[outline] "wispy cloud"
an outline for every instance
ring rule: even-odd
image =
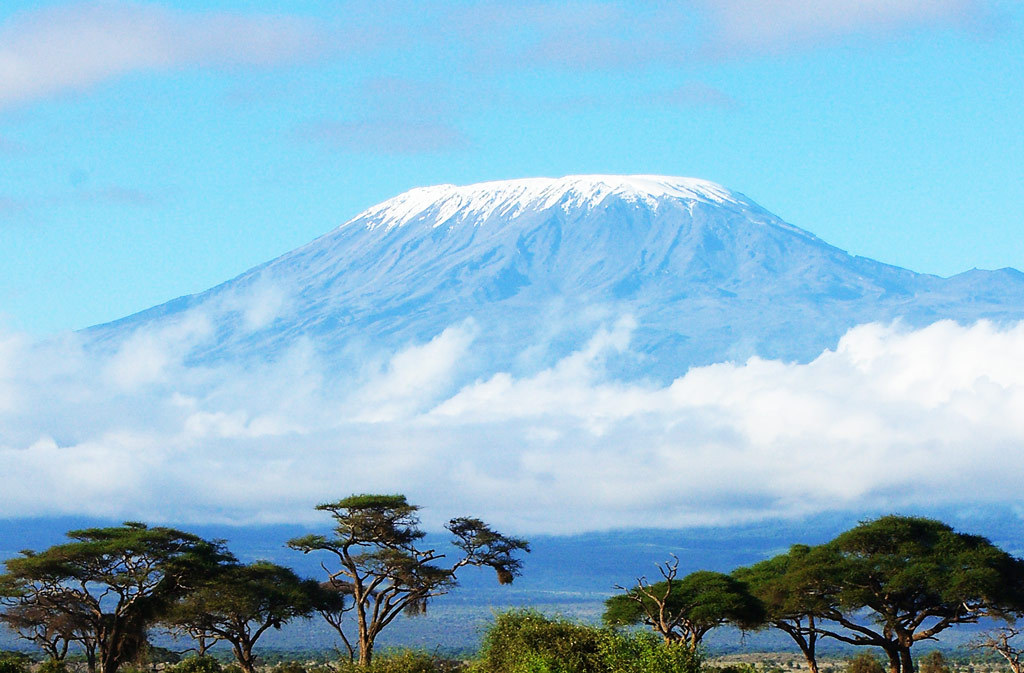
[[[924,27],[969,27],[977,25],[990,11],[987,3],[982,0],[775,0],[771,2],[749,2],[742,0],[699,0],[712,19],[713,32],[712,49],[719,54],[737,51],[776,51],[809,46],[854,35],[890,35],[899,31]]]
[[[263,366],[188,364],[190,351],[216,337],[205,315],[193,312],[178,322],[143,331],[101,354],[74,335],[42,343],[14,334],[0,335],[0,455],[8,481],[1,502],[8,517],[67,512],[177,520],[297,521],[311,516],[310,503],[356,491],[404,491],[433,510],[473,512],[522,531],[571,531],[626,526],[675,526],[806,515],[811,512],[1017,502],[1024,466],[1016,457],[1024,440],[1024,327],[939,323],[918,331],[872,324],[854,328],[831,350],[806,365],[762,360],[697,367],[668,385],[609,379],[604,360],[628,352],[635,323],[627,317],[607,324],[577,351],[551,366],[520,377],[504,371],[467,372],[464,367],[486,338],[473,323],[453,326],[434,339],[391,354],[367,354],[365,360],[382,363],[354,373],[338,373],[305,339]],[[262,302],[268,290],[256,284],[249,296],[229,297],[240,317]]]
[[[620,0],[578,0],[566,3],[490,1],[454,11],[450,21],[462,42],[470,45],[479,61],[515,65],[541,65],[579,69],[631,68],[655,65],[689,66],[702,61],[826,45],[855,36],[893,36],[911,29],[951,27],[970,30],[984,23],[995,12],[989,0],[785,0],[752,2],[745,0],[692,0],[680,3],[631,3]]]
[[[219,13],[185,13],[153,4],[114,2],[86,2],[47,8],[15,15],[0,26],[0,108],[87,89],[134,72],[174,69],[189,66],[269,65],[307,55],[323,47],[323,34],[310,22],[296,17]]]

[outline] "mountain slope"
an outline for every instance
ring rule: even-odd
[[[100,343],[115,343],[138,327],[166,325],[199,312],[209,321],[215,336],[191,354],[193,359],[271,359],[302,337],[346,367],[346,355],[369,347],[394,349],[433,338],[447,327],[470,320],[477,335],[471,371],[500,366],[518,372],[548,365],[577,347],[599,327],[627,314],[636,320],[631,359],[615,363],[619,374],[672,378],[693,365],[752,356],[807,360],[833,345],[848,328],[860,323],[901,319],[918,326],[941,318],[1006,320],[1024,318],[1024,274],[1012,270],[968,272],[945,280],[850,255],[783,221],[741,195],[704,180],[652,176],[576,176],[559,179],[533,179],[415,189],[373,207],[311,243],[206,292],[179,299],[90,331]]]

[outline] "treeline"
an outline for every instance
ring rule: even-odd
[[[422,614],[430,600],[448,592],[456,585],[458,571],[467,566],[486,566],[495,569],[499,583],[509,584],[521,571],[520,553],[530,551],[527,541],[501,534],[476,517],[454,518],[447,525],[455,555],[451,556],[423,547],[417,508],[400,495],[358,495],[316,507],[334,519],[333,535],[310,535],[290,540],[288,546],[302,553],[322,554],[325,580],[301,579],[289,568],[263,561],[242,565],[220,541],[207,540],[179,530],[130,522],[114,527],[74,530],[67,534],[71,541],[40,552],[26,551],[6,562],[7,573],[0,575],[0,599],[5,607],[0,618],[14,633],[38,646],[52,662],[63,662],[73,645],[83,652],[90,673],[116,673],[122,665],[137,662],[147,647],[150,629],[159,628],[194,639],[200,658],[217,642],[228,643],[243,673],[255,671],[255,647],[263,634],[294,619],[319,615],[336,630],[350,660],[367,667],[372,661],[377,636],[401,614]]]
[[[325,576],[319,580],[301,579],[291,569],[267,562],[240,563],[219,540],[207,540],[179,530],[136,523],[68,532],[70,541],[39,552],[26,551],[6,562],[7,573],[0,575],[1,621],[18,636],[39,646],[55,671],[73,649],[83,654],[90,673],[116,673],[121,666],[141,660],[153,628],[193,639],[198,656],[188,667],[215,665],[206,655],[216,643],[228,644],[242,673],[254,673],[255,647],[263,634],[294,619],[319,615],[335,630],[344,649],[343,665],[373,671],[376,637],[400,615],[423,614],[430,600],[454,589],[460,568],[480,565],[492,568],[503,585],[520,576],[527,541],[497,532],[478,518],[464,517],[448,521],[453,554],[425,547],[416,508],[399,495],[358,495],[317,507],[333,518],[333,534],[300,536],[287,543],[294,551],[321,555]],[[884,653],[890,673],[915,673],[912,647],[952,627],[993,617],[1007,626],[986,633],[976,644],[1002,655],[1016,673],[1024,673],[1015,620],[1024,613],[1024,563],[981,537],[959,533],[939,520],[888,515],[857,526],[820,546],[795,545],[786,553],[727,574],[703,570],[680,576],[678,558],[659,565],[659,578],[641,577],[605,602],[604,629],[545,617],[529,610],[499,614],[471,668],[480,673],[586,673],[699,672],[703,637],[714,628],[728,624],[745,630],[775,628],[789,635],[803,654],[811,673],[818,673],[817,646],[824,637]],[[445,668],[436,658],[405,655],[406,670],[423,672]]]
[[[960,533],[940,521],[917,517],[887,516],[859,525],[820,546],[793,545],[787,553],[726,574],[701,570],[679,578],[677,559],[659,566],[661,579],[652,583],[644,577],[606,602],[605,620],[610,625],[646,624],[668,642],[696,651],[706,633],[726,623],[745,629],[774,628],[786,633],[801,651],[811,672],[818,673],[816,647],[823,637],[851,645],[878,648],[887,657],[889,673],[915,673],[912,647],[950,628],[988,618],[1000,619],[1008,626],[985,635],[977,644],[1002,654],[1017,673],[1021,673],[1021,651],[1012,640],[1019,634],[1013,624],[1024,612],[1024,563],[982,537]]]

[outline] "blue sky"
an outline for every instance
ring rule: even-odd
[[[5,2],[0,9],[0,318],[4,326],[40,335],[111,320],[183,294],[200,291],[300,245],[377,202],[417,185],[580,173],[651,173],[703,177],[742,191],[785,219],[853,253],[944,276],[972,268],[1024,267],[1021,205],[1024,193],[1024,3],[977,0],[822,0],[646,2],[380,2],[195,2],[156,3]]]

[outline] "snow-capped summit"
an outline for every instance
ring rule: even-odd
[[[699,179],[649,175],[616,176],[610,175],[576,175],[556,179],[535,178],[486,182],[463,186],[449,184],[413,189],[368,209],[352,220],[366,223],[371,227],[382,226],[386,228],[405,225],[414,220],[430,220],[435,227],[455,217],[481,222],[496,217],[512,217],[527,211],[546,210],[556,206],[566,211],[595,208],[611,195],[627,201],[642,201],[653,207],[659,199],[667,198],[723,204],[749,203],[744,197],[714,183]]]
[[[902,319],[912,326],[944,319],[1024,319],[1024,274],[1015,271],[973,272],[944,280],[851,255],[774,216],[743,195],[710,182],[690,178],[591,175],[487,182],[468,186],[443,185],[414,189],[368,209],[312,242],[217,287],[90,330],[100,343],[116,343],[137,328],[176,324],[184,316],[201,315],[213,336],[193,353],[194,359],[274,359],[301,338],[343,367],[358,366],[353,354],[375,349],[392,351],[431,339],[452,325],[474,325],[474,361],[465,363],[467,376],[483,375],[497,367],[518,370],[537,369],[578,348],[599,329],[627,315],[636,325],[628,352],[615,367],[622,376],[676,377],[692,365],[758,356],[806,360],[833,346],[847,329],[861,323]]]

